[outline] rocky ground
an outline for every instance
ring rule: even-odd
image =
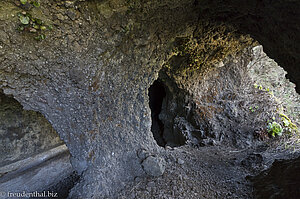
[[[221,146],[213,146],[197,148],[189,146],[184,146],[176,148],[169,148],[165,150],[165,157],[167,164],[165,173],[161,177],[153,178],[139,178],[138,176],[132,184],[128,184],[126,188],[118,195],[117,199],[133,198],[139,198],[179,199],[220,198],[224,199],[243,198],[261,198],[260,194],[255,196],[252,183],[255,178],[249,176],[255,176],[262,171],[268,169],[272,164],[275,159],[287,159],[299,156],[299,151],[283,150],[276,150],[268,144],[262,143],[254,148],[244,149],[239,149]],[[290,198],[296,198],[296,196],[290,196]]]

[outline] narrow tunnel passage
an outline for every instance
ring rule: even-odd
[[[163,122],[159,119],[159,115],[162,109],[162,106],[163,100],[166,96],[166,93],[164,85],[160,80],[155,80],[153,84],[150,86],[149,91],[149,106],[150,104],[152,123],[151,130],[153,134],[154,138],[159,146],[165,146],[166,142],[163,137],[164,127],[164,126]]]

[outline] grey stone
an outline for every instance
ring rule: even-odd
[[[153,187],[151,188],[155,187],[155,183],[154,182],[150,182],[146,185],[149,187]]]
[[[181,145],[185,143],[201,146],[214,146],[224,143],[238,147],[245,148],[250,147],[255,139],[253,133],[258,128],[264,129],[267,125],[266,121],[272,119],[272,114],[277,112],[276,107],[281,106],[288,115],[297,123],[300,116],[300,96],[296,93],[294,84],[290,82],[285,78],[286,72],[280,67],[264,53],[261,46],[246,48],[236,56],[228,57],[222,61],[222,67],[218,67],[208,71],[199,76],[199,71],[190,71],[190,73],[179,73],[174,74],[171,69],[162,70],[159,75],[159,80],[165,83],[166,91],[166,96],[163,103],[161,113],[161,121],[164,125],[163,137],[170,144]],[[178,68],[183,67],[188,63],[178,61],[176,56],[169,60],[170,67]],[[273,92],[276,99],[270,96],[269,92],[261,91],[253,86],[256,83]],[[213,94],[207,94],[208,91],[218,91]],[[223,76],[216,81],[215,76]],[[175,109],[173,104],[176,104]]]
[[[1,0],[0,5],[0,26],[7,36],[8,43],[1,44],[3,48],[0,53],[0,87],[6,93],[12,94],[26,109],[37,111],[43,114],[67,145],[78,169],[85,169],[81,180],[70,193],[70,198],[91,198],[96,196],[100,198],[112,198],[115,193],[122,188],[122,183],[144,174],[140,164],[141,159],[137,157],[136,151],[142,147],[155,151],[159,151],[151,133],[151,112],[149,108],[148,88],[158,76],[158,73],[171,56],[172,46],[178,38],[206,35],[203,40],[208,47],[206,55],[216,54],[208,48],[214,40],[216,25],[220,23],[227,25],[226,20],[235,19],[229,22],[239,29],[234,31],[254,35],[264,45],[269,55],[279,61],[287,70],[291,79],[299,85],[299,46],[300,36],[298,31],[299,25],[299,1],[289,1],[285,0],[271,1],[264,0],[251,3],[247,0],[239,1],[230,0],[222,2],[218,1],[171,0],[161,1],[134,1],[134,5],[127,1],[88,1],[82,0],[74,1],[77,8],[75,22],[68,18],[63,1],[42,1],[42,12],[34,12],[40,17],[55,25],[53,31],[46,31],[47,38],[41,42],[34,41],[32,34],[23,34],[15,31],[17,24],[17,15],[18,9],[8,0]],[[195,104],[184,106],[187,102],[185,94],[180,94],[180,90],[168,84],[174,95],[182,95],[181,101],[169,99],[172,103],[171,110],[183,105],[178,113],[189,122],[191,127],[205,129],[203,136],[218,140],[222,137],[220,130],[228,127],[214,124],[226,124],[229,116],[233,126],[239,123],[246,114],[236,117],[239,110],[235,99],[227,93],[225,87],[213,87],[212,85],[227,85],[230,91],[236,91],[240,84],[231,83],[230,80],[239,80],[241,69],[247,61],[247,57],[238,59],[232,69],[224,59],[217,72],[208,74],[202,90],[194,90],[199,82],[190,73],[180,77],[179,85],[186,85],[185,91],[194,91],[195,97],[203,97],[198,107],[207,107],[206,96],[212,91],[222,90],[218,98],[220,110],[227,113],[220,116],[220,120],[216,117],[210,118],[207,114],[200,120],[192,109]],[[183,128],[190,125],[183,124],[176,127],[174,131],[170,130],[169,135],[175,134],[173,144],[185,144],[186,139],[194,143],[195,139],[204,139],[200,136],[193,135],[193,130]],[[75,67],[79,72],[72,75],[68,72]],[[241,125],[235,135],[246,130]],[[67,39],[70,35],[77,40],[72,42]],[[174,129],[172,125],[165,125],[166,129]],[[233,35],[238,39],[246,35]],[[223,105],[232,99],[231,105]],[[244,18],[245,13],[254,13]],[[237,93],[247,90],[242,87]],[[92,16],[84,21],[85,15]],[[205,24],[199,24],[199,17]],[[229,46],[218,47],[220,50]],[[223,74],[228,69],[230,73]],[[78,165],[83,160],[83,166]],[[185,84],[185,80],[192,82]],[[205,34],[204,27],[208,28]],[[6,87],[1,83],[6,82]]]
[[[151,192],[152,188],[151,187],[147,187],[146,190],[149,192]]]
[[[184,164],[184,160],[183,160],[179,158],[177,159],[177,163],[181,165]]]
[[[163,174],[165,170],[165,160],[163,158],[159,157],[149,156],[142,162],[142,165],[144,170],[148,175],[156,177],[159,176],[163,175]]]
[[[145,149],[139,149],[137,153],[137,155],[141,160],[145,160],[148,156],[150,156],[151,153]]]

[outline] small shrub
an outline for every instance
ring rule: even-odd
[[[267,126],[268,132],[268,133],[272,135],[273,137],[277,136],[281,136],[283,132],[283,130],[282,126],[278,123],[274,121],[275,122],[270,123],[272,122],[268,123],[268,128]]]

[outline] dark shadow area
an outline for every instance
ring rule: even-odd
[[[164,126],[163,122],[159,119],[159,115],[162,109],[163,98],[164,99],[166,95],[164,84],[159,80],[155,80],[153,84],[150,86],[149,91],[149,103],[151,111],[152,125],[151,130],[153,134],[154,138],[159,146],[165,146],[166,142],[163,137],[164,127]]]
[[[69,177],[62,180],[59,183],[55,185],[48,189],[54,193],[57,193],[58,197],[64,199],[68,198],[70,192],[73,187],[79,182],[80,176],[74,171]]]
[[[269,170],[263,172],[257,176],[252,179],[254,186],[254,194],[255,198],[260,199],[272,198],[273,199],[296,199],[300,198],[300,158],[292,160],[283,160],[275,161],[272,166]]]

